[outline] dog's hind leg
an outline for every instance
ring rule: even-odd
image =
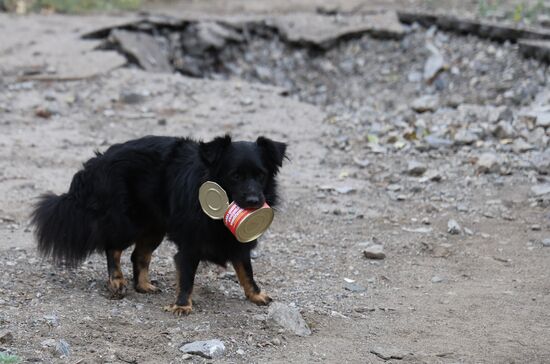
[[[249,257],[239,261],[231,262],[234,268],[240,284],[243,288],[246,298],[257,305],[267,305],[273,300],[264,292],[262,292],[254,280],[253,275],[252,265]]]
[[[122,250],[110,249],[106,251],[107,261],[108,274],[109,278],[108,287],[112,295],[112,298],[119,299],[123,298],[126,295],[127,281],[123,276],[120,266],[120,262]]]
[[[160,289],[151,283],[149,275],[149,267],[153,251],[159,246],[163,239],[163,235],[157,235],[152,237],[142,238],[136,241],[134,250],[131,256],[131,260],[133,265],[133,274],[135,290],[140,293],[155,293],[160,292]]]

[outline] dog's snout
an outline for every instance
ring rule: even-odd
[[[252,207],[259,207],[260,203],[262,202],[258,196],[256,196],[250,195],[245,198],[245,202],[247,206]]]

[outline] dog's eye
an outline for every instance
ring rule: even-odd
[[[241,175],[237,172],[235,172],[231,174],[231,179],[235,181],[240,181],[241,179]]]

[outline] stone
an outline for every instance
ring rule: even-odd
[[[56,343],[55,349],[58,354],[63,357],[69,357],[70,355],[71,349],[70,351],[70,346],[65,340],[61,339]]]
[[[371,348],[370,352],[384,360],[388,360],[393,359],[400,360],[402,359],[409,354],[409,353],[403,350],[397,348],[391,347],[376,347],[372,349]]]
[[[432,112],[438,109],[439,105],[439,99],[437,96],[429,95],[425,95],[415,99],[411,104],[411,108],[415,111],[419,113]]]
[[[494,136],[500,139],[513,138],[517,135],[514,128],[511,123],[507,121],[501,120],[496,126],[493,130],[492,133]]]
[[[487,152],[479,156],[477,163],[477,169],[478,173],[488,173],[495,172],[499,169],[498,159],[497,155]]]
[[[41,346],[46,348],[49,347],[55,347],[57,343],[58,342],[54,339],[46,339],[41,342]]]
[[[550,238],[546,239],[543,239],[542,242],[542,246],[545,247],[550,247]]]
[[[423,75],[424,80],[428,83],[432,83],[436,78],[440,72],[444,70],[447,66],[444,58],[440,51],[432,44],[428,43],[426,47],[430,52],[431,54],[426,61],[424,66]]]
[[[291,13],[274,17],[271,21],[271,25],[277,28],[282,37],[291,43],[312,44],[323,48],[327,48],[334,44],[340,38],[353,35],[368,34],[382,38],[392,38],[396,39],[401,38],[405,35],[405,29],[400,23],[395,12],[390,11],[373,14],[358,14],[335,18],[336,17],[310,13]]]
[[[461,129],[455,134],[454,139],[456,145],[470,145],[476,142],[479,138],[477,135],[469,130],[465,129]]]
[[[120,102],[127,104],[137,104],[142,103],[145,99],[144,95],[141,94],[133,91],[122,91],[119,96],[119,97]]]
[[[448,139],[439,137],[434,135],[427,135],[423,140],[427,143],[429,147],[436,149],[438,148],[449,147],[453,145],[452,141]]]
[[[198,355],[208,359],[213,359],[218,358],[224,355],[226,349],[224,343],[218,339],[214,339],[210,340],[190,342],[180,347],[180,351],[190,354]]]
[[[550,149],[546,149],[545,151],[536,153],[533,153],[530,162],[533,167],[541,174],[550,174]]]
[[[356,283],[350,282],[346,282],[344,285],[344,289],[345,289],[351,292],[358,293],[364,292],[368,289]]]
[[[512,148],[515,153],[523,153],[534,149],[536,148],[532,145],[528,143],[522,138],[516,138],[513,143]]]
[[[375,244],[366,248],[363,252],[364,256],[369,259],[374,259],[376,260],[385,259],[386,256],[383,250],[383,246],[379,244]]]
[[[267,316],[267,320],[275,323],[287,331],[291,332],[298,336],[307,336],[311,335],[311,330],[305,321],[297,308],[279,302],[275,302],[270,305]]]
[[[541,225],[537,224],[532,224],[534,225],[530,225],[532,226],[530,227],[532,231],[541,231],[542,227],[541,229]]]
[[[536,114],[537,118],[536,119],[536,124],[534,125],[541,127],[546,128],[550,127],[550,111],[546,111],[548,112],[543,112]]]
[[[417,177],[421,176],[425,173],[427,169],[426,165],[420,162],[413,160],[409,162],[407,168],[407,174],[413,176],[417,176]]]
[[[6,330],[0,330],[0,343],[3,344],[9,344],[13,342],[13,335],[10,331]]]
[[[235,30],[225,25],[211,21],[201,21],[191,26],[196,34],[193,44],[186,46],[186,49],[193,48],[195,52],[200,50],[201,54],[210,49],[221,49],[226,46],[227,43],[232,42],[238,43],[243,41],[245,39]],[[188,39],[192,37],[184,37]]]
[[[450,219],[447,224],[447,232],[452,235],[456,235],[460,234],[462,230],[460,226],[456,220],[452,219]]]
[[[169,73],[174,72],[170,64],[167,53],[153,36],[149,34],[140,32],[135,32],[119,29],[113,29],[110,35],[111,40],[119,46],[123,53],[128,55],[132,59],[141,67],[147,71],[154,72]]]
[[[434,283],[440,283],[444,281],[445,280],[441,277],[437,276],[434,276],[431,278],[431,282]]]
[[[550,184],[541,184],[533,186],[531,188],[532,193],[536,196],[542,196],[550,193]]]

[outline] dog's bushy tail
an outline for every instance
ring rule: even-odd
[[[38,250],[42,255],[52,257],[55,262],[65,264],[71,266],[76,266],[92,253],[97,248],[96,239],[92,236],[91,225],[94,219],[90,212],[80,205],[71,193],[67,193],[60,195],[56,195],[52,193],[48,193],[41,196],[39,201],[36,204],[31,216],[35,229],[35,234],[38,244]]]

